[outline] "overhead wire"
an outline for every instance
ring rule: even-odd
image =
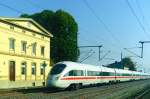
[[[16,12],[20,14],[23,14],[24,12],[15,8],[12,7],[5,4],[1,2],[0,1],[0,6],[2,6]]]
[[[81,63],[90,57],[96,52],[94,51],[92,52],[90,52],[88,56],[81,60],[80,63]]]
[[[136,3],[138,8],[143,20],[143,24],[145,22],[147,24],[145,24],[150,30],[150,26],[147,20],[146,19],[142,9],[140,4],[138,0],[136,0]]]
[[[149,36],[149,35],[146,30],[145,28],[136,14],[133,8],[128,0],[126,0],[126,2],[131,11],[133,15],[136,19],[140,27],[143,31],[143,32],[148,39],[150,39]]]
[[[114,40],[117,44],[118,43],[120,42],[114,35],[111,30],[110,30],[106,24],[102,19],[102,18],[99,17],[94,10],[86,0],[83,0],[85,5],[86,5],[86,6],[96,18],[98,21],[98,23],[99,21],[101,25],[102,24],[106,30]]]
[[[116,43],[118,43],[116,44],[120,43],[120,40],[116,38],[112,31],[110,30],[107,24],[103,21],[101,17],[99,17],[95,11],[86,0],[83,0],[84,3],[91,13],[93,14],[100,24],[102,24],[104,28],[109,34],[111,37],[115,42]],[[113,47],[116,47],[118,51],[118,48],[123,48],[121,43],[119,46],[115,44],[113,44],[111,41],[112,45],[114,45]]]
[[[148,32],[147,32],[145,27],[144,26],[144,21],[146,24],[145,25],[149,28],[150,28],[148,22],[146,20],[143,12],[139,2],[137,1],[139,0],[136,0],[136,4],[139,10],[143,20],[143,25],[139,18],[136,14],[136,13],[133,8],[129,1],[127,0],[126,1],[126,2],[131,11],[133,15],[136,19],[140,27],[143,31],[144,35],[150,40],[150,37]],[[142,57],[133,52],[132,52],[128,50],[129,53],[131,53],[137,57],[142,58]],[[142,63],[143,63],[143,62],[142,61]]]
[[[92,41],[97,43],[95,44],[102,43],[102,41],[106,41],[108,45],[114,48],[118,49],[116,45],[112,42],[108,42],[108,40],[103,38],[104,37],[100,37],[100,40],[102,40],[98,42],[95,38],[93,41],[93,39],[89,39],[87,40],[86,38],[86,41],[91,41],[92,40]],[[82,27],[81,30],[87,33],[89,33],[91,32],[86,29]],[[96,35],[94,36],[98,37],[100,36]],[[81,38],[84,39],[85,41],[85,38]],[[106,47],[106,46],[105,45],[105,47]]]
[[[137,57],[141,58],[141,56],[137,54],[136,53],[131,51],[127,48],[125,48],[123,49],[134,55]]]
[[[108,52],[104,54],[104,55],[100,60],[101,62],[104,58],[105,60],[105,57],[112,51],[108,51]]]
[[[44,9],[44,8],[35,3],[31,0],[28,0],[31,5],[35,6],[35,7],[40,9]]]
[[[80,54],[80,60],[83,60],[86,56],[87,58],[87,54],[88,55],[92,52],[94,51],[91,49],[85,52]],[[82,55],[81,56],[81,54],[82,54]],[[82,59],[82,57],[83,57],[83,58]]]
[[[80,51],[80,55],[82,55],[87,54],[87,53],[92,51],[92,49],[88,50],[82,51]]]
[[[115,44],[113,42],[108,42],[107,45],[106,44],[104,48],[105,48],[105,51],[106,49],[110,49],[110,47],[112,48],[112,47],[115,48],[116,50],[118,50],[118,47],[117,46],[115,46]],[[86,33],[91,33],[88,30],[82,27],[81,30],[83,30],[84,32],[86,32]],[[107,40],[101,37],[100,39],[104,41],[107,41]],[[82,38],[86,41],[88,42],[89,41],[89,39]],[[98,35],[95,36],[98,37]],[[111,52],[112,52],[112,49]],[[117,52],[118,55],[118,52]],[[91,39],[90,40],[91,40]],[[82,40],[83,41],[83,40]],[[102,42],[102,41],[101,42]]]

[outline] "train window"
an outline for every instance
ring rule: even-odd
[[[50,74],[52,75],[61,73],[64,69],[66,66],[65,64],[56,64],[51,70]]]
[[[123,74],[123,76],[128,76],[128,74]]]
[[[82,70],[71,70],[68,75],[69,76],[83,76],[84,74]]]
[[[97,72],[97,76],[101,76],[101,72]]]
[[[87,75],[90,76],[94,76],[93,71],[87,71]]]
[[[92,72],[90,71],[87,72],[88,76],[92,76]]]
[[[84,75],[82,70],[78,70],[77,73],[78,76],[83,76]]]
[[[126,76],[126,74],[122,74],[122,76]]]
[[[110,76],[110,73],[108,72],[102,72],[102,76]]]
[[[91,71],[87,71],[87,75],[89,76],[93,75],[91,73]]]
[[[100,72],[96,71],[87,71],[87,75],[90,76],[100,76],[101,75]]]
[[[125,73],[117,73],[116,76],[133,76],[131,74]]]
[[[101,72],[97,72],[96,76],[101,76]]]
[[[116,76],[121,76],[121,74],[120,73],[116,73]]]
[[[68,76],[74,76],[74,74],[73,70],[69,72]]]
[[[109,76],[115,76],[115,73],[111,72],[110,71]]]

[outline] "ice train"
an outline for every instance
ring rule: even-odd
[[[101,66],[97,66],[84,64],[73,62],[67,61],[63,61],[65,62],[60,62],[54,65],[51,70],[48,77],[47,82],[47,86],[50,86],[60,88],[66,88],[77,89],[83,87],[81,86],[89,85],[93,85],[107,83],[113,83],[126,81],[135,80],[146,79],[150,78],[150,74],[146,73],[139,72],[133,71],[128,70],[118,69],[109,68]]]

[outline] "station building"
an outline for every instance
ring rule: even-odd
[[[29,87],[39,86],[43,86],[45,83],[46,78],[47,80],[47,76],[51,68],[50,63],[50,39],[53,35],[50,33],[37,23],[33,20],[28,18],[8,18],[0,17],[0,89],[7,88]]]

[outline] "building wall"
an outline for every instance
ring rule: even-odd
[[[44,73],[42,76],[40,73],[41,66],[40,66],[44,61],[47,65],[45,69],[45,79],[47,79],[47,75],[49,72],[51,67],[50,64],[50,38],[45,36],[41,35],[28,31],[20,29],[21,28],[14,27],[14,29],[10,29],[10,25],[0,22],[0,88],[12,88],[23,87],[42,86],[44,81]],[[10,69],[9,64],[10,61],[15,61],[15,81],[10,81],[9,73]],[[21,64],[22,62],[26,62],[27,63],[26,72],[26,78],[25,80],[25,76],[21,74]],[[9,39],[11,38],[15,39],[15,50],[11,50],[9,47]],[[26,53],[22,51],[21,50],[21,41],[26,41],[27,43]],[[31,70],[32,66],[31,65],[33,62],[36,63],[36,74],[35,76],[31,74]],[[32,44],[35,43],[35,41],[37,45],[36,50],[36,55],[33,55],[32,52]],[[41,55],[41,46],[44,46],[45,48],[44,56]]]

